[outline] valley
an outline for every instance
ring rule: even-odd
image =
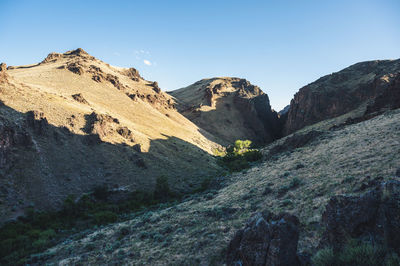
[[[59,265],[147,264],[158,265],[229,265],[259,256],[245,251],[255,250],[252,244],[271,246],[284,237],[271,237],[270,242],[256,238],[247,241],[245,232],[257,229],[249,218],[262,219],[273,234],[287,230],[272,226],[281,220],[298,221],[288,225],[298,234],[298,242],[292,243],[292,259],[299,265],[316,265],[318,252],[330,247],[339,232],[330,232],[329,208],[347,208],[334,203],[339,194],[353,197],[348,204],[367,195],[379,193],[379,217],[400,217],[398,202],[400,175],[400,59],[362,62],[321,78],[301,88],[283,112],[272,110],[267,92],[243,78],[229,77],[206,78],[186,87],[165,93],[155,81],[145,80],[135,68],[122,68],[109,65],[80,48],[62,53],[51,53],[40,63],[23,66],[0,65],[0,222],[3,226],[1,245],[12,252],[27,244],[35,254],[17,252],[1,262],[6,264]],[[358,241],[370,231],[376,241],[392,248],[384,254],[385,263],[397,258],[398,228],[385,222],[383,228],[395,236],[394,240],[387,240],[375,222],[366,229],[361,225],[343,229]],[[281,244],[273,254],[263,254],[262,264],[282,262],[288,244]],[[251,140],[252,145],[242,153],[231,151],[236,140]],[[31,217],[54,219],[54,224],[41,225]],[[351,219],[355,220],[364,214],[362,210]],[[244,154],[253,151],[254,158]],[[70,219],[61,219],[66,214]]]

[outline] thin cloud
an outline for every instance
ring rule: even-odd
[[[149,66],[153,65],[152,64],[150,61],[145,59],[144,61],[143,59],[143,63]]]

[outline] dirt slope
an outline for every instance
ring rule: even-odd
[[[174,101],[171,96],[161,91],[157,83],[144,80],[135,69],[113,67],[91,56],[80,48],[63,54],[53,53],[40,63],[32,65],[6,68],[4,63],[0,68],[0,132],[3,138],[0,147],[0,199],[3,203],[0,207],[0,220],[18,216],[30,205],[38,209],[58,206],[69,193],[77,196],[103,183],[109,187],[133,190],[141,189],[152,190],[157,176],[168,175],[170,185],[176,190],[188,191],[197,187],[203,178],[219,169],[210,153],[219,145],[205,137],[197,126],[176,111]]]

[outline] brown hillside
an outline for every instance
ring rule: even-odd
[[[171,95],[176,99],[178,110],[186,117],[201,128],[217,137],[216,141],[224,145],[233,143],[236,139],[249,139],[259,143],[267,143],[272,141],[280,135],[280,128],[277,113],[271,109],[268,96],[257,86],[253,85],[245,79],[226,77],[222,78],[203,79],[187,87],[170,92]]]
[[[156,82],[150,82],[143,79],[135,68],[126,69],[111,66],[91,56],[80,48],[63,54],[52,53],[39,64],[7,68],[1,64],[0,75],[0,133],[2,137],[0,148],[0,213],[1,221],[21,215],[29,205],[42,210],[58,206],[69,194],[78,196],[100,185],[106,185],[110,188],[133,191],[138,190],[153,190],[156,178],[161,175],[167,176],[171,187],[175,190],[182,191],[192,190],[199,186],[203,178],[215,173],[219,168],[210,154],[218,145],[203,136],[199,128],[176,111],[172,97],[161,91]]]

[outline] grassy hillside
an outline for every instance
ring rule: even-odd
[[[66,241],[35,257],[36,260],[49,263],[97,265],[106,263],[151,264],[196,265],[221,264],[224,260],[224,251],[233,235],[254,212],[267,209],[273,212],[287,211],[298,216],[301,223],[301,232],[299,246],[300,251],[314,252],[322,230],[319,225],[320,217],[329,198],[337,194],[358,194],[362,192],[362,183],[375,179],[387,180],[394,177],[400,161],[400,110],[394,110],[360,123],[328,130],[337,120],[317,125],[304,129],[295,135],[290,135],[262,149],[264,157],[262,162],[245,171],[222,177],[214,177],[219,185],[203,193],[188,197],[181,203],[175,205],[132,214],[127,221],[107,226],[95,231],[72,236],[70,241]],[[308,141],[297,141],[302,138]]]

